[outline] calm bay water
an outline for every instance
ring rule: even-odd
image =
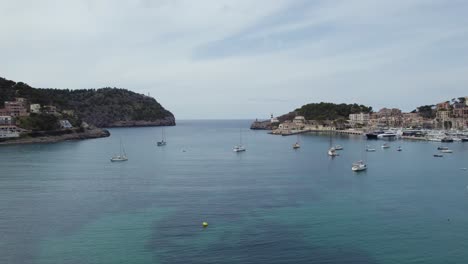
[[[455,152],[442,158],[433,158],[437,143],[399,141],[390,143],[393,147],[385,151],[380,148],[381,141],[366,141],[358,136],[334,136],[334,143],[345,147],[338,158],[330,159],[326,154],[329,144],[329,136],[313,134],[300,136],[302,148],[296,151],[291,148],[297,137],[268,136],[265,131],[248,131],[249,121],[180,121],[176,127],[166,128],[168,146],[156,147],[155,142],[160,139],[161,128],[130,128],[112,129],[110,138],[49,144],[0,147],[0,263],[246,263],[468,263],[468,171],[459,169],[468,167],[468,143],[448,144]],[[130,159],[124,163],[110,163],[109,158],[118,151],[121,137]],[[367,160],[369,168],[366,172],[352,173],[350,163],[363,158]],[[245,127],[243,136],[247,151],[239,154],[233,153],[232,148],[239,141],[239,127]],[[375,146],[377,153],[362,153],[365,144]],[[200,226],[204,220],[210,224],[205,230]],[[403,152],[395,151],[400,144]]]

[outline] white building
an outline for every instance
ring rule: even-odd
[[[73,127],[69,121],[67,120],[60,120],[59,123],[60,121],[60,125],[62,129],[68,129],[73,128]]]
[[[0,116],[0,125],[12,125],[13,120],[11,116]]]
[[[30,107],[30,112],[32,113],[39,114],[41,111],[41,105],[39,104],[31,104]]]
[[[303,125],[305,124],[305,120],[304,116],[297,116],[293,119],[293,123],[297,125]]]
[[[365,125],[369,123],[370,118],[370,114],[368,113],[359,113],[357,114],[351,114],[349,115],[349,119],[351,124],[360,124]]]
[[[279,123],[279,121],[275,116],[274,118],[273,114],[271,114],[271,119],[270,120],[271,124]]]

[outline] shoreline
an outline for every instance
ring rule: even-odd
[[[93,129],[86,129],[85,131],[81,132],[77,130],[60,131],[64,134],[56,135],[48,135],[45,131],[43,136],[36,136],[34,137],[30,136],[11,139],[0,142],[0,146],[3,145],[12,145],[27,144],[50,143],[55,143],[73,140],[80,140],[110,137],[110,132],[106,129],[95,128]]]

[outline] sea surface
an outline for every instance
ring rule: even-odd
[[[179,121],[177,126],[166,128],[168,145],[158,148],[155,142],[161,138],[161,127],[111,129],[112,136],[108,138],[50,144],[0,146],[0,263],[68,264],[107,263],[145,264],[150,263],[309,263],[468,263],[468,171],[461,169],[468,167],[468,143],[447,143],[454,152],[441,158],[432,157],[440,143],[400,141],[390,142],[391,148],[383,150],[380,146],[384,141],[367,141],[359,136],[330,136],[326,134],[310,134],[286,137],[269,135],[264,131],[249,131],[250,121]],[[129,162],[111,163],[109,158],[118,151],[121,138],[129,158]],[[326,155],[331,140],[345,148],[333,159]],[[361,159],[367,161],[369,170],[359,173],[351,172],[352,163]],[[241,129],[247,152],[234,154],[232,147],[238,143]],[[376,153],[363,152],[366,145],[376,147]],[[291,148],[298,137],[302,147],[296,151]],[[204,220],[210,225],[206,228],[201,227]],[[403,148],[402,152],[395,151],[399,145]]]

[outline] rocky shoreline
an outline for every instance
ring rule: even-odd
[[[79,140],[88,139],[110,137],[110,132],[105,129],[95,128],[92,129],[86,129],[82,130],[78,129],[73,129],[56,131],[42,132],[37,132],[29,134],[19,138],[10,139],[0,142],[0,145],[27,144],[46,143],[53,143],[66,141],[73,140]]]

